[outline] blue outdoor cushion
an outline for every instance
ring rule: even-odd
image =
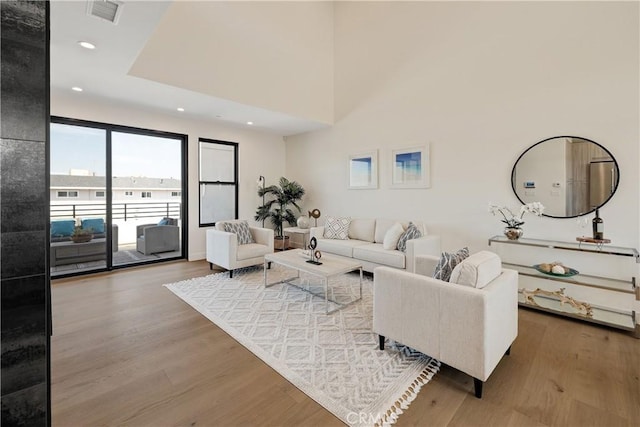
[[[162,219],[158,224],[158,226],[169,225],[169,219],[165,217],[165,218]]]
[[[55,220],[51,222],[51,237],[70,237],[74,231],[75,225],[75,220]]]
[[[83,219],[81,223],[82,229],[87,230],[91,229],[93,234],[99,234],[105,232],[104,221],[102,218],[93,218],[91,219]]]

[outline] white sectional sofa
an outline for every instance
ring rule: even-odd
[[[407,241],[406,253],[396,249],[388,250],[383,248],[383,242],[386,233],[395,223],[399,223],[406,229],[410,221],[369,218],[352,218],[349,225],[348,240],[331,239],[325,238],[324,226],[311,227],[310,234],[310,239],[315,237],[317,241],[317,249],[324,254],[331,254],[356,259],[362,262],[364,271],[373,272],[374,268],[381,266],[391,267],[411,272],[415,272],[415,256],[420,255],[427,255],[439,258],[441,254],[439,236],[427,235],[425,225],[419,221],[412,221],[422,233],[422,237]]]

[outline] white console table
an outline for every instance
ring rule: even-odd
[[[523,238],[511,241],[504,236],[493,236],[488,242],[502,258],[504,267],[519,271],[519,304],[525,306],[633,332],[636,337],[640,339],[640,328],[638,316],[640,309],[640,289],[636,282],[636,278],[640,256],[635,248],[618,247],[609,245],[599,245],[582,242],[568,242]],[[579,270],[579,274],[569,277],[547,274],[538,271],[533,265],[560,261],[566,266]]]

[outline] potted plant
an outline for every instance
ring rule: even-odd
[[[279,181],[279,185],[274,185],[259,188],[258,193],[260,197],[266,196],[262,205],[258,207],[254,219],[259,221],[268,219],[274,227],[275,239],[274,246],[279,249],[284,249],[288,248],[287,239],[283,234],[283,224],[286,222],[290,225],[296,224],[297,217],[292,208],[295,208],[299,214],[301,209],[297,202],[301,200],[305,192],[304,188],[295,181],[290,181],[282,176]]]
[[[92,229],[84,229],[80,226],[75,226],[73,233],[71,235],[71,240],[75,243],[85,243],[91,241],[93,236]]]

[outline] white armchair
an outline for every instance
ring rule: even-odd
[[[211,270],[214,264],[225,269],[229,270],[229,277],[233,277],[233,270],[239,268],[256,265],[264,263],[264,255],[274,252],[274,231],[271,229],[255,227],[248,227],[255,243],[239,244],[237,235],[233,233],[224,231],[224,223],[237,223],[242,221],[236,220],[231,221],[218,221],[215,226],[215,229],[209,229],[206,233],[206,258],[210,265]]]
[[[472,255],[454,268],[450,283],[431,278],[439,257],[422,256],[416,257],[416,274],[386,267],[376,267],[374,274],[374,298],[373,331],[379,335],[380,349],[383,350],[386,337],[426,354],[473,377],[476,397],[481,398],[483,382],[487,380],[503,356],[509,352],[518,330],[518,275],[516,271],[501,268],[500,258],[492,252],[482,251]]]

